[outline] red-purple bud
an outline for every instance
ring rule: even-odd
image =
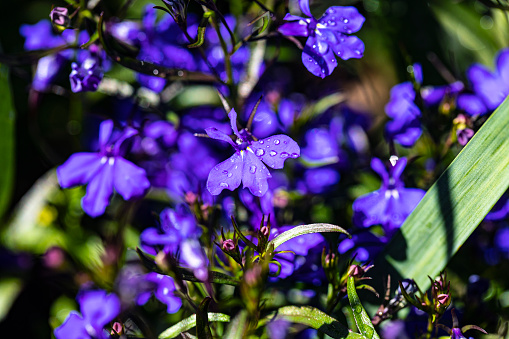
[[[50,13],[50,17],[53,24],[66,27],[69,25],[70,19],[68,15],[68,9],[64,7],[54,7],[51,11]]]
[[[267,226],[263,226],[260,231],[266,238],[269,234],[269,230]]]
[[[232,239],[226,239],[222,244],[222,249],[227,252],[232,251],[235,249],[235,244]]]
[[[119,322],[115,322],[112,327],[112,330],[110,334],[113,335],[118,334],[122,334],[123,332],[123,326]]]
[[[437,296],[437,299],[439,303],[445,306],[448,306],[450,302],[450,295],[446,294],[441,294]]]
[[[357,265],[351,265],[349,268],[348,272],[349,276],[355,277],[358,278],[362,277],[364,275],[365,271],[361,266]]]

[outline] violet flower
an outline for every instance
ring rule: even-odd
[[[74,61],[71,66],[72,68],[71,72],[69,76],[71,87],[71,89],[74,93],[86,91],[96,91],[103,77],[103,71],[101,65],[100,66],[101,60],[97,57],[91,56],[87,58],[79,65]]]
[[[344,60],[352,58],[362,58],[364,51],[364,44],[360,39],[355,36],[347,35],[359,31],[365,20],[355,7],[349,6],[334,6],[327,9],[320,19],[315,19],[311,13],[309,5],[309,0],[298,0],[302,13],[310,18],[306,18],[287,14],[284,19],[288,22],[279,27],[279,31],[284,35],[308,37],[302,55],[302,60],[305,67],[314,75],[323,78],[331,74],[334,69],[337,65],[335,54]]]
[[[144,275],[144,280],[152,284],[152,288],[149,289],[139,294],[137,298],[137,305],[144,305],[149,299],[153,293],[158,300],[166,305],[167,305],[167,313],[171,314],[175,313],[180,309],[182,305],[182,301],[179,297],[174,294],[175,286],[173,278],[169,276],[152,272]]]
[[[279,169],[283,168],[285,160],[289,158],[296,158],[300,156],[300,148],[294,140],[285,135],[275,135],[255,142],[247,130],[243,130],[239,133],[237,126],[237,114],[233,108],[228,115],[229,116],[232,129],[237,138],[237,143],[233,142],[229,135],[214,128],[208,128],[205,130],[208,136],[212,138],[230,143],[235,148],[235,153],[228,159],[217,165],[210,171],[207,182],[207,188],[212,195],[219,195],[223,189],[235,190],[243,181],[243,187],[248,188],[253,195],[257,196],[261,196],[265,194],[268,188],[267,180],[271,175],[265,164],[272,168]]]
[[[134,129],[128,127],[116,138],[112,138],[113,132],[113,120],[108,120],[101,123],[100,127],[99,138],[100,151],[95,153],[89,152],[75,153],[62,165],[57,168],[57,175],[59,183],[62,188],[68,188],[88,184],[86,193],[81,202],[84,212],[93,217],[99,216],[104,213],[114,189],[126,200],[143,196],[150,185],[145,170],[137,166],[123,157],[121,150],[121,146],[125,140],[133,136],[137,133]]]
[[[380,224],[389,235],[402,225],[407,216],[412,212],[424,195],[425,191],[415,188],[405,188],[401,176],[407,163],[406,157],[399,159],[394,166],[390,166],[389,172],[387,171],[382,161],[377,158],[373,158],[371,162],[372,169],[380,175],[382,179],[382,184],[380,189],[374,192],[361,196],[355,200],[352,207],[354,212],[353,219],[355,225],[362,227],[367,227]]]
[[[108,332],[104,330],[104,326],[112,321],[120,312],[120,299],[114,294],[107,294],[102,290],[97,290],[93,291],[86,291],[79,294],[77,298],[80,305],[81,315],[73,310],[62,325],[55,329],[54,334],[57,339],[82,339],[86,338],[101,339],[111,338]]]
[[[385,129],[387,138],[394,140],[405,147],[412,147],[422,134],[422,129],[420,121],[421,112],[414,102],[416,95],[412,82],[405,82],[392,87],[390,94],[390,99],[385,107],[386,115],[393,119],[386,124]]]

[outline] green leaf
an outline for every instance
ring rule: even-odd
[[[306,234],[317,233],[338,232],[346,234],[349,237],[351,237],[347,231],[340,227],[335,225],[323,223],[317,223],[315,224],[310,224],[297,226],[287,231],[282,233],[268,243],[267,249],[272,245],[274,246],[274,250],[285,242],[290,240],[298,236]]]
[[[237,314],[228,327],[223,338],[228,339],[240,339],[244,338],[247,331],[248,324],[247,319],[248,314],[246,310],[242,310]]]
[[[213,11],[206,11],[203,15],[201,22],[198,28],[197,37],[197,41],[194,43],[187,46],[189,48],[196,48],[202,46],[204,41],[204,36],[209,19],[214,13]]]
[[[14,155],[15,149],[14,144],[15,138],[14,134],[15,128],[15,112],[9,82],[9,74],[7,66],[0,64],[0,151],[2,158],[0,165],[0,219],[2,218],[10,203],[13,187],[15,166]]]
[[[9,277],[11,278],[4,278],[0,280],[0,322],[7,316],[12,305],[21,291],[23,287],[23,280],[16,278]]]
[[[86,49],[87,48],[99,39],[99,33],[97,30],[96,33],[95,31],[91,37],[90,37],[89,41],[79,47],[82,49]]]
[[[198,311],[196,320],[197,336],[200,339],[212,339],[212,334],[209,326],[209,322],[207,310],[212,298],[208,297],[204,297],[206,298],[200,303]]]
[[[177,337],[181,333],[189,330],[196,326],[196,314],[195,314],[183,320],[169,328],[160,334],[158,338],[162,339],[173,338]],[[226,322],[230,322],[230,316],[220,313],[208,313],[208,321]]]
[[[427,276],[436,277],[479,224],[509,186],[509,139],[506,134],[509,129],[509,102],[507,98],[485,123],[427,193],[390,242],[382,252],[375,264],[373,276],[385,275],[389,273],[399,281],[401,277],[414,279],[421,289],[425,290],[431,285]]]
[[[361,335],[350,331],[343,325],[335,319],[323,312],[315,308],[308,306],[296,307],[298,306],[287,306],[278,309],[277,311],[271,314],[264,319],[260,321],[259,326],[264,325],[268,322],[283,319],[290,322],[303,324],[318,330],[334,338],[357,339],[365,338]]]
[[[348,297],[353,313],[355,321],[359,330],[365,338],[372,339],[381,339],[376,332],[373,324],[367,313],[361,303],[356,291],[355,281],[353,277],[349,276],[347,282],[347,291]]]

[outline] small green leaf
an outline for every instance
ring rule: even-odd
[[[198,28],[197,37],[197,41],[194,43],[187,46],[189,48],[196,48],[202,46],[204,42],[204,36],[209,19],[214,13],[213,11],[206,11],[203,15],[201,22]]]
[[[247,321],[247,317],[248,315],[246,310],[242,310],[237,314],[228,327],[224,335],[224,339],[240,339],[244,338],[247,331],[248,324]]]
[[[168,339],[177,337],[181,333],[189,330],[196,326],[196,314],[195,314],[183,320],[178,323],[167,329],[159,335],[158,339]],[[230,320],[230,316],[220,313],[208,313],[208,321],[229,322]]]
[[[89,41],[79,47],[82,49],[86,49],[87,48],[91,45],[96,41],[99,39],[99,32],[97,31],[90,37]]]
[[[279,309],[260,321],[259,326],[265,325],[269,322],[281,319],[295,323],[303,324],[318,330],[333,338],[346,339],[358,339],[365,338],[361,335],[350,331],[343,325],[335,319],[323,312],[315,308],[308,306],[296,307],[298,306],[286,306]]]
[[[314,224],[310,224],[297,226],[287,231],[282,233],[268,243],[268,248],[272,245],[274,246],[274,250],[285,242],[290,240],[298,236],[306,234],[317,233],[338,232],[346,234],[347,236],[351,238],[350,234],[347,231],[340,227],[335,225],[323,223],[318,223]]]
[[[381,339],[376,332],[374,326],[361,303],[356,291],[355,281],[353,277],[349,276],[347,282],[347,289],[348,297],[353,313],[355,321],[359,330],[365,338],[372,339]]]
[[[2,158],[0,165],[0,218],[2,218],[10,203],[13,187],[15,168],[14,155],[15,149],[14,144],[15,118],[15,114],[9,82],[9,74],[7,66],[0,64],[0,151]]]

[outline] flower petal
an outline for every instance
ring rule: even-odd
[[[323,78],[331,74],[334,69],[337,65],[337,61],[331,48],[327,48],[325,52],[320,50],[320,46],[324,46],[324,42],[322,41],[318,45],[318,41],[315,36],[310,36],[307,41],[302,54],[302,61],[305,67],[314,75]]]
[[[206,128],[205,131],[208,136],[213,139],[219,140],[227,142],[235,148],[237,148],[237,146],[233,141],[230,136],[214,127],[209,127],[211,128]]]
[[[363,24],[365,20],[364,16],[360,14],[356,8],[351,6],[332,6],[326,10],[322,17],[318,20],[320,24],[324,25],[328,29],[335,30],[344,33],[350,34],[359,31]]]
[[[294,140],[286,135],[281,134],[279,135],[275,135],[258,141],[251,144],[248,148],[248,152],[250,151],[270,167],[276,169],[280,169],[284,167],[284,161],[289,158],[296,158],[300,156],[300,148]]]
[[[242,159],[239,153],[235,152],[230,158],[222,162],[214,167],[210,172],[207,181],[207,188],[212,195],[216,195],[220,194],[223,189],[228,189],[231,191],[235,190],[241,183],[242,175],[243,164]]]
[[[261,196],[265,194],[268,190],[268,186],[267,179],[271,177],[271,175],[267,168],[252,152],[248,151],[244,151],[244,166],[242,176],[243,188],[248,188],[253,195],[257,196]]]
[[[148,188],[150,187],[150,183],[146,176],[146,171],[121,157],[114,157],[114,172],[113,183],[116,190],[125,200],[129,200],[129,199],[143,196]]]
[[[308,23],[302,19],[298,18],[301,19],[297,21],[287,22],[281,25],[278,29],[278,31],[284,35],[289,36],[300,36],[305,37],[309,36],[309,32]],[[290,19],[287,19],[285,16],[285,21]]]
[[[231,127],[235,135],[241,140],[243,140],[239,133],[237,126],[237,114],[235,110],[234,109],[230,109],[232,110],[228,113],[228,116],[230,120]]]
[[[302,12],[304,14],[310,17],[313,17],[311,13],[309,4],[309,0],[299,0],[299,5]]]
[[[496,62],[497,66],[497,70],[505,86],[505,88],[509,88],[509,49],[505,48],[499,52]]]
[[[389,182],[389,175],[385,166],[383,162],[378,158],[372,158],[371,163],[371,167],[382,179],[382,185],[387,185]]]
[[[87,191],[81,202],[83,210],[89,215],[93,217],[96,217],[103,214],[109,202],[109,200],[113,192],[113,166],[108,163],[115,158],[109,158],[107,162],[102,166],[89,183],[87,187]]]
[[[107,144],[111,136],[113,129],[114,125],[113,120],[105,120],[100,124],[99,131],[99,145],[101,149],[102,150]]]
[[[507,90],[500,80],[483,65],[475,64],[467,70],[467,76],[472,84],[475,92],[482,98],[488,109],[493,110],[505,99]]]
[[[85,327],[86,325],[82,317],[75,311],[71,311],[69,315],[66,319],[62,325],[55,329],[54,334],[57,339],[85,339],[90,337],[87,332]]]
[[[354,36],[347,36],[340,33],[336,33],[337,43],[331,45],[334,51],[341,59],[346,60],[353,58],[359,58],[363,57],[364,52],[365,48],[364,43],[358,37]]]
[[[114,294],[106,294],[106,292],[102,290],[98,290],[94,291],[87,291],[78,296],[81,312],[86,323],[92,325],[93,327],[102,329],[105,325],[115,318],[120,312],[120,299]]]
[[[464,111],[471,116],[482,115],[487,114],[488,110],[481,99],[477,96],[472,94],[460,94],[457,99],[457,107]]]
[[[353,212],[354,212],[353,219],[354,224],[359,227],[367,227],[384,223],[386,219],[385,212],[388,201],[385,198],[386,189],[381,189],[370,193],[369,193],[360,197],[355,200],[352,206]]]
[[[101,161],[102,158],[107,159],[98,153],[75,153],[63,164],[56,169],[57,175],[59,183],[62,188],[68,188],[80,185],[86,185],[101,167],[105,163]]]

